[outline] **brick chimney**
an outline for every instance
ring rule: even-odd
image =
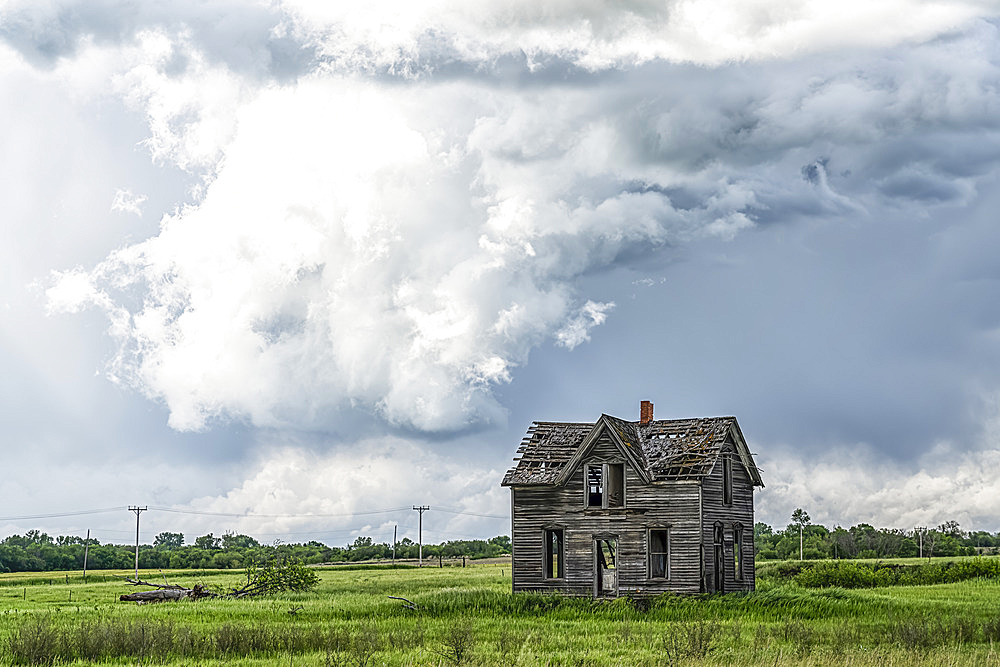
[[[653,403],[649,401],[643,400],[640,404],[640,425],[646,425],[653,421]]]

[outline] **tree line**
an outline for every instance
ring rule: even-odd
[[[799,508],[792,515],[792,521],[784,529],[776,530],[766,523],[756,522],[754,529],[755,552],[758,559],[768,560],[850,558],[876,558],[948,556],[987,554],[1000,554],[1000,534],[983,531],[964,531],[957,521],[947,521],[935,527],[908,529],[877,528],[865,523],[845,528],[838,525],[831,529],[819,524],[813,524],[807,512]]]
[[[342,547],[331,546],[315,541],[292,544],[279,543],[263,544],[248,535],[229,533],[217,537],[211,533],[195,538],[193,543],[187,544],[182,533],[162,532],[149,544],[139,545],[139,567],[146,569],[166,568],[177,569],[221,569],[242,568],[254,562],[266,562],[272,559],[293,560],[308,564],[350,562],[393,558],[392,544],[377,543],[370,537],[358,537],[352,544]],[[54,538],[43,532],[31,530],[23,535],[13,535],[0,541],[0,572],[78,570],[83,569],[85,550],[88,570],[127,569],[134,567],[135,546],[123,544],[101,544],[95,539],[90,539],[88,544],[79,536],[59,536]],[[505,535],[485,540],[460,540],[423,545],[423,558],[451,558],[464,556],[473,559],[511,554],[511,538]],[[414,559],[418,557],[419,545],[408,538],[404,538],[396,544],[395,555],[397,559]]]

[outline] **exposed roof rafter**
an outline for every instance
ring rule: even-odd
[[[700,479],[710,474],[726,441],[731,440],[742,463],[755,486],[764,485],[735,417],[718,417],[672,420],[655,420],[647,424],[626,421],[603,414],[595,423],[533,422],[517,451],[516,465],[508,471],[503,481],[504,486],[533,485],[552,485],[564,483],[597,441],[601,433],[606,430],[637,472],[648,482],[675,479]]]

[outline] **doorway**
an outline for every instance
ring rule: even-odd
[[[725,565],[724,542],[724,531],[722,522],[716,522],[714,526],[713,535],[713,576],[714,592],[721,593],[725,593]]]
[[[595,554],[594,565],[595,569],[594,576],[594,597],[617,597],[618,589],[617,563],[618,543],[617,538],[598,538],[593,541]]]

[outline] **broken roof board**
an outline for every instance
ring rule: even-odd
[[[534,422],[519,447],[515,466],[508,471],[502,484],[506,486],[525,485],[552,485],[563,484],[605,429],[641,475],[648,481],[705,477],[711,472],[727,438],[731,435],[738,454],[755,486],[764,486],[735,417],[719,417],[669,420],[655,420],[645,425],[603,415],[594,423]]]

